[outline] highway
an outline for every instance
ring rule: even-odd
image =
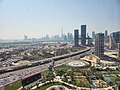
[[[30,68],[35,66],[42,65],[48,63],[50,63],[53,59],[55,61],[63,59],[70,57],[71,57],[81,54],[90,50],[90,48],[89,47],[85,47],[85,50],[78,51],[76,52],[72,52],[67,54],[54,57],[45,59],[32,62],[30,62],[32,63],[28,65],[28,64],[21,65],[17,66],[5,67],[0,69],[0,74],[7,73],[5,72],[10,72],[22,69],[26,68]]]
[[[0,87],[2,87],[10,84],[14,82],[23,78],[25,78],[25,77],[37,72],[43,71],[48,69],[49,65],[53,64],[52,63],[51,60],[54,60],[55,62],[55,66],[58,66],[74,60],[74,58],[78,57],[83,56],[89,53],[90,49],[91,48],[85,48],[87,49],[78,52],[74,52],[73,54],[73,52],[65,55],[55,57],[44,60],[40,61],[42,60],[35,62],[31,63],[34,64],[32,63],[36,64],[42,62],[50,60],[48,61],[51,61],[43,64],[41,64],[27,68],[17,70],[13,70],[11,73],[11,71],[9,72],[5,72],[1,74],[0,75]]]

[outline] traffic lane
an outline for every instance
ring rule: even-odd
[[[21,78],[31,74],[45,69],[48,69],[49,65],[51,65],[51,62],[43,65],[40,65],[35,67],[31,67],[31,68],[17,71],[10,72],[7,74],[14,73],[17,75],[16,76],[16,77],[20,75],[21,75]],[[81,55],[83,55],[88,54],[86,53],[84,54],[83,54],[75,56],[71,57],[73,58],[68,58],[56,61],[55,62],[55,66],[58,66],[64,64],[65,62],[69,62],[71,60],[72,62],[75,57],[80,58]],[[25,73],[21,73],[24,72],[26,71],[24,70],[28,70],[31,69],[32,69],[32,73],[31,70],[30,70],[29,74],[28,71]],[[18,74],[15,73],[20,73]],[[35,70],[35,71],[34,72],[34,70]],[[38,71],[36,71],[36,70],[37,70]],[[9,76],[9,78],[10,78],[10,77]]]

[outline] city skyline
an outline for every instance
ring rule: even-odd
[[[119,31],[120,29],[119,22],[120,24],[120,12],[119,10],[120,6],[120,1],[118,0],[92,0],[69,0],[69,2],[66,0],[57,1],[53,0],[49,1],[50,0],[38,0],[34,1],[30,0],[5,0],[0,0],[0,39],[22,39],[24,36],[25,35],[29,36],[31,38],[40,38],[48,34],[49,35],[61,35],[61,30],[63,30],[63,33],[67,34],[68,32],[73,33],[74,29],[76,28],[80,30],[80,26],[84,24],[88,27],[86,27],[87,34],[88,32],[91,36],[92,31],[99,32],[104,32],[106,29],[110,33],[114,31]]]

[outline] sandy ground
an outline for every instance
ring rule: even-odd
[[[105,52],[104,54],[109,56],[112,57],[117,58],[117,56],[112,54],[119,54],[116,52]]]
[[[97,62],[97,58],[93,55],[88,55],[90,56],[86,56],[82,58],[81,59],[89,61],[93,63],[96,63]],[[100,62],[106,64],[111,63],[115,63],[115,62],[103,60],[100,60]]]
[[[19,65],[30,64],[30,61],[26,60],[21,60],[23,61],[17,61],[19,62],[15,63],[15,65]]]

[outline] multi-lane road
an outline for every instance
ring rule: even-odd
[[[20,69],[13,69],[12,71],[4,72],[0,74],[0,87],[3,87],[4,86],[12,83],[25,77],[37,72],[43,71],[48,69],[49,65],[50,65],[53,63],[51,62],[53,60],[55,61],[55,66],[58,66],[74,60],[74,58],[83,56],[89,53],[90,52],[90,48],[86,47],[85,50],[80,51],[72,53],[74,52],[71,52],[71,53],[64,55],[55,57],[40,61],[34,62],[32,63],[37,65],[29,67],[28,67]],[[36,64],[38,63],[45,62],[46,60],[47,62],[42,64]],[[7,70],[11,70],[7,68],[8,69],[4,68]],[[50,61],[50,62],[48,62],[48,60]]]

